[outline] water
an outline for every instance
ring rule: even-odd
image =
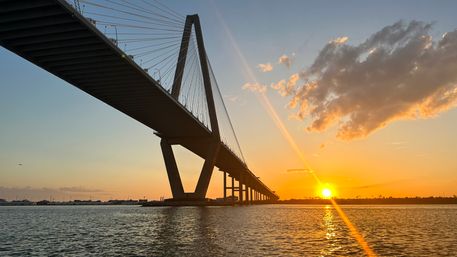
[[[48,206],[0,207],[0,256],[256,256],[363,256],[364,252],[353,238],[335,210],[330,206],[288,205],[267,205],[265,206],[233,207],[168,207],[146,208],[131,206]],[[380,256],[457,256],[457,205],[414,205],[412,206],[343,206],[343,209],[373,250]]]

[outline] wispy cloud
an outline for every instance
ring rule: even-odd
[[[398,150],[403,149],[407,149],[408,147],[408,142],[404,141],[396,141],[394,142],[389,142],[388,144],[392,146],[396,149]]]
[[[25,187],[6,187],[0,186],[0,198],[3,198],[11,200],[16,199],[23,200],[21,199],[37,200],[50,199],[50,198],[59,200],[66,199],[71,198],[69,197],[76,198],[86,199],[91,196],[98,197],[106,197],[112,194],[100,189],[90,189],[82,187],[69,187],[53,188],[43,187],[39,188],[27,186]]]
[[[297,73],[291,75],[288,80],[282,80],[276,83],[271,84],[271,87],[279,92],[282,96],[286,96],[289,95],[294,92],[295,88],[296,85],[299,79],[299,74]]]
[[[390,142],[389,144],[397,146],[404,145],[408,143],[405,141],[393,141],[395,142]]]
[[[62,187],[59,189],[60,191],[69,192],[88,193],[99,192],[104,192],[103,190],[97,189],[93,189],[82,187],[78,187],[72,186],[74,187]]]
[[[247,90],[249,90],[253,92],[257,92],[262,93],[266,92],[267,87],[265,85],[258,83],[245,83],[242,87],[242,89]]]
[[[411,180],[403,179],[404,180],[399,180],[391,181],[380,183],[370,184],[358,186],[349,187],[349,189],[367,189],[376,188],[385,187],[397,184],[408,182],[412,181]]]
[[[246,100],[241,97],[237,95],[224,95],[224,99],[226,99],[231,102],[241,105],[244,105],[246,102]]]
[[[292,88],[286,88],[285,81],[274,87],[281,95],[291,97],[289,106],[296,109],[296,116],[302,119],[309,117],[311,121],[306,130],[319,132],[324,131],[336,124],[338,128],[337,137],[344,140],[362,138],[395,121],[407,119],[431,118],[456,106],[457,102],[457,30],[446,33],[439,39],[434,41],[430,35],[432,24],[416,21],[406,23],[401,21],[384,28],[370,36],[366,41],[358,45],[347,45],[348,37],[342,37],[332,40],[325,45],[309,68],[300,72],[300,77],[303,83]],[[286,64],[289,59],[285,56],[279,61]]]
[[[308,174],[313,172],[312,170],[308,169],[298,168],[294,168],[296,169],[289,169],[285,171],[288,173],[293,173]]]
[[[257,67],[258,67],[260,71],[265,72],[269,72],[273,70],[273,65],[272,67],[271,63],[266,63],[264,64],[258,64]]]
[[[290,68],[292,64],[293,58],[289,56],[284,54],[285,55],[280,56],[278,62],[279,64],[283,64],[284,65],[288,68]]]
[[[335,39],[330,41],[329,44],[343,44],[347,42],[349,38],[346,36],[342,37],[339,37]]]

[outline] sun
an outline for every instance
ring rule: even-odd
[[[324,199],[328,199],[332,197],[332,191],[328,188],[323,188],[321,192],[321,194]]]

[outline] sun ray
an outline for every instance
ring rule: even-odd
[[[256,94],[261,103],[283,136],[302,162],[304,166],[309,172],[315,180],[319,187],[323,187],[323,184],[311,167],[307,161],[303,153],[294,139],[282,121],[266,94],[266,92],[261,92]],[[257,80],[253,72],[243,54],[239,48],[237,43],[233,37],[231,32],[214,4],[212,4],[228,39],[240,60],[245,72],[249,80],[257,83]],[[365,252],[367,256],[371,257],[376,255],[354,225],[351,222],[345,213],[338,205],[335,200],[330,198],[330,200],[333,206],[350,231],[352,235]]]

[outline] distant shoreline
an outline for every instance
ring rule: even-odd
[[[35,202],[27,200],[23,200],[7,201],[0,198],[0,206],[67,206],[90,205],[101,205],[105,206],[116,205],[132,205],[155,206],[179,206],[184,205],[207,206],[218,206],[231,205],[230,201],[225,202],[218,200],[218,201],[210,199],[204,202],[200,202],[199,204],[185,203],[180,203],[172,204],[167,201],[148,201],[144,199],[138,200],[113,200],[107,201],[79,200],[63,202],[53,201],[46,201],[46,200]],[[338,204],[343,205],[400,205],[425,204],[457,204],[457,197],[416,197],[394,198],[390,197],[388,198],[336,198],[332,199]],[[332,204],[329,199],[312,198],[308,199],[295,199],[272,201],[259,201],[253,203],[257,204],[293,204],[316,205]],[[235,204],[239,204],[236,201]]]
[[[336,198],[334,199],[337,204],[345,205],[349,204],[356,205],[379,204],[377,205],[395,204],[399,205],[418,204],[457,204],[457,197],[426,197],[424,198],[420,197],[416,197],[394,198],[388,197],[390,198],[372,198],[340,199]],[[328,199],[291,199],[289,200],[282,200],[276,202],[279,204],[331,204],[331,201]]]

